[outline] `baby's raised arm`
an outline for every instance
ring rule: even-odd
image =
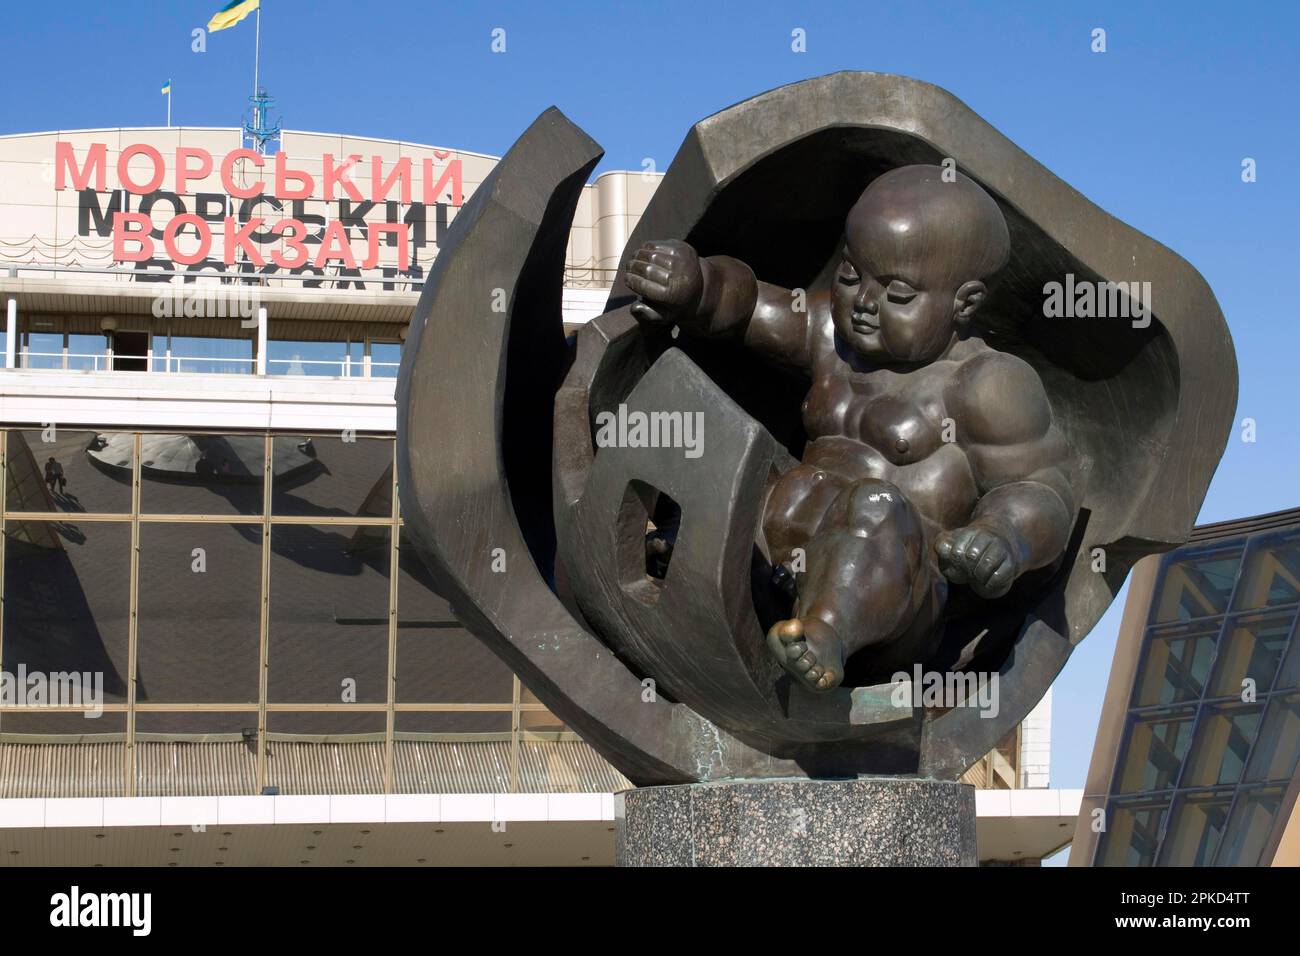
[[[776,361],[807,369],[809,365],[809,311],[795,311],[796,298],[788,291],[757,280],[752,270],[742,261],[722,255],[701,259],[690,245],[677,239],[646,242],[634,255],[625,273],[625,283],[642,299],[631,307],[632,314],[647,325],[677,325],[689,334],[702,337],[742,337],[745,345]]]

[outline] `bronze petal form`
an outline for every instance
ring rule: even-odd
[[[1012,253],[981,314],[991,343],[1034,364],[1048,391],[1055,415],[1089,474],[1067,557],[992,605],[981,619],[951,627],[931,668],[967,667],[1000,673],[999,713],[989,720],[972,708],[932,711],[889,708],[885,687],[844,689],[823,699],[790,690],[751,644],[759,630],[748,570],[754,546],[754,487],[800,452],[798,381],[779,394],[754,389],[758,369],[734,351],[644,332],[627,313],[632,297],[618,276],[605,314],[582,329],[572,353],[565,349],[560,314],[564,256],[573,209],[601,150],[553,108],[529,127],[453,221],[411,324],[398,385],[399,481],[407,525],[455,612],[554,712],[639,785],[750,777],[908,774],[954,779],[1025,717],[1111,602],[1136,559],[1185,542],[1230,433],[1237,391],[1235,359],[1226,324],[1206,281],[1182,258],[1094,206],[945,91],[919,81],[878,73],[838,73],[779,88],[715,114],[691,129],[627,246],[624,259],[649,238],[684,238],[703,255],[735,255],[768,281],[812,292],[832,281],[845,212],[872,178],[899,165],[952,161],[998,200],[1010,228]],[[664,391],[726,420],[729,448],[702,463],[634,458],[593,446],[593,416],[622,404],[651,406]],[[1150,282],[1154,317],[1145,328],[1103,319],[1045,319],[1043,285],[1069,274],[1079,281]],[[656,488],[682,505],[679,549],[658,594],[627,580],[638,556],[627,551]],[[1106,571],[1092,571],[1093,549],[1106,549]],[[696,640],[711,663],[682,652]],[[506,571],[493,572],[493,554],[505,555]]]

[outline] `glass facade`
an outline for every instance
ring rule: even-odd
[[[4,797],[256,794],[275,787],[280,793],[529,792],[620,789],[627,782],[533,698],[501,662],[458,624],[401,527],[392,437],[325,434],[106,432],[49,428],[0,431],[3,448],[0,658],[8,675],[84,675],[87,689],[98,680],[100,717],[87,717],[63,698],[6,700],[0,710],[0,795]]]
[[[1295,636],[1300,605],[1300,528],[1292,527],[1186,547],[1161,558],[1105,814],[1107,826],[1098,844],[1095,863],[1115,866],[1258,865],[1300,758],[1300,641]]]

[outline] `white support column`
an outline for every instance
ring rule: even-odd
[[[1052,690],[1049,686],[1047,693],[1025,718],[1021,725],[1020,776],[1019,787],[1024,788],[1050,788]]]
[[[267,310],[265,306],[258,306],[258,313],[256,359],[256,375],[267,375],[267,343],[268,327]]]
[[[16,350],[18,337],[17,328],[17,297],[11,295],[7,302],[7,315],[5,345],[5,368],[16,368]]]

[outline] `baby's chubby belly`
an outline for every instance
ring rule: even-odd
[[[894,464],[878,450],[863,442],[843,436],[824,436],[807,445],[802,461],[849,482],[870,478],[887,481],[898,487],[933,531],[957,528],[967,524],[979,496],[966,454],[956,443],[944,443],[926,458],[907,464]]]

